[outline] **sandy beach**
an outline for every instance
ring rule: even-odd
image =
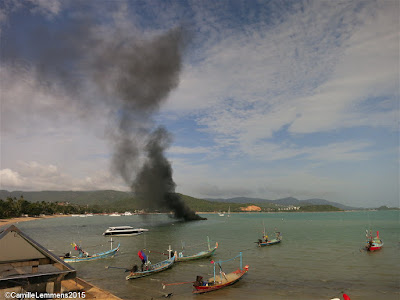
[[[22,222],[37,220],[42,219],[46,219],[62,217],[68,217],[71,215],[47,215],[49,216],[35,217],[21,217],[6,219],[0,219],[0,228],[6,226],[13,224],[16,224]]]

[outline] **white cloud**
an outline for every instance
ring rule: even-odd
[[[1,170],[0,171],[0,183],[2,187],[13,187],[11,188],[19,187],[22,185],[22,181],[19,174],[9,169],[3,169]]]
[[[241,152],[248,155],[253,159],[262,162],[289,159],[300,157],[304,161],[312,161],[321,163],[325,163],[349,161],[361,161],[369,159],[373,154],[368,148],[372,146],[372,142],[360,141],[353,141],[351,142],[345,142],[331,143],[320,146],[313,146],[315,147],[308,146],[300,147],[295,145],[285,144],[280,145],[275,143],[261,142],[256,144],[252,144],[247,146],[242,144]]]
[[[172,146],[172,147],[168,149],[168,152],[172,154],[195,154],[202,153],[200,154],[209,153],[210,151],[210,149],[206,147],[188,147],[176,146]]]
[[[62,8],[62,2],[59,0],[28,0],[28,1],[35,5],[31,12],[37,13],[35,12],[40,13],[46,16],[51,17],[55,15],[59,14]]]
[[[35,177],[47,178],[50,177],[57,176],[58,172],[58,168],[54,165],[42,165],[37,162],[33,161],[29,162],[19,161],[17,163],[19,164],[21,172],[26,176]]]
[[[365,126],[397,128],[399,111],[395,104],[398,100],[399,82],[398,62],[399,56],[398,16],[395,2],[389,2],[385,5],[365,3],[359,13],[355,13],[355,3],[337,3],[315,2],[293,15],[284,15],[285,22],[270,28],[258,23],[251,30],[251,35],[233,31],[226,31],[215,44],[204,50],[204,58],[197,65],[185,65],[179,87],[172,95],[166,109],[188,113],[195,112],[196,120],[206,131],[214,136],[214,141],[220,145],[238,145],[242,148],[252,148],[261,140],[271,138],[274,132],[287,125],[291,134],[323,132],[358,126]],[[365,102],[376,97],[385,97],[392,110],[364,109]],[[375,100],[373,106],[380,106],[381,100]]]
[[[98,170],[93,175],[82,178],[73,176],[62,172],[54,165],[41,164],[37,162],[31,161],[32,162],[19,161],[15,171],[8,168],[0,170],[0,189],[13,190],[17,189],[38,191],[45,190],[99,190],[104,189],[127,190],[126,186],[119,178],[107,171],[102,170]]]

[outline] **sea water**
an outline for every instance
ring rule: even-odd
[[[17,227],[54,253],[60,255],[73,250],[71,243],[75,242],[90,253],[101,252],[110,249],[110,238],[101,235],[110,226],[128,225],[137,228],[147,228],[151,231],[138,236],[124,237],[113,237],[115,247],[120,243],[120,252],[113,258],[71,264],[77,271],[78,276],[124,299],[159,299],[172,292],[172,299],[318,299],[342,298],[344,292],[352,299],[400,299],[400,262],[399,211],[360,211],[355,212],[305,213],[236,213],[222,217],[217,214],[203,214],[207,221],[179,222],[165,215],[129,216],[114,217],[106,216],[53,218],[19,223]],[[207,236],[212,241],[211,246],[218,242],[218,248],[212,259],[216,261],[230,259],[242,252],[243,266],[248,265],[250,271],[237,283],[224,289],[201,295],[192,295],[192,284],[171,285],[163,289],[163,284],[194,281],[198,275],[208,278],[213,276],[213,266],[209,258],[193,261],[176,263],[171,269],[143,278],[125,281],[125,270],[105,267],[110,266],[130,269],[134,264],[141,265],[137,252],[145,248],[150,261],[154,263],[164,260],[169,246],[178,251],[184,246],[187,255],[207,249]],[[382,250],[370,253],[363,250],[366,229],[378,230],[384,243]],[[264,228],[272,239],[275,230],[282,232],[283,239],[280,244],[258,248],[256,241],[263,236]],[[223,272],[228,273],[237,269],[241,261],[237,260],[222,263]]]

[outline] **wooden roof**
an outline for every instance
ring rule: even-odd
[[[56,278],[71,279],[76,277],[76,273],[75,269],[25,234],[15,226],[12,225],[7,228],[0,231],[0,289],[16,286],[22,286],[55,280]]]

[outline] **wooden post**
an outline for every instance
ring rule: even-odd
[[[61,279],[62,278],[58,277],[57,278],[54,282],[53,294],[54,293],[61,293]]]
[[[38,273],[38,265],[33,265],[32,268],[32,273]]]

